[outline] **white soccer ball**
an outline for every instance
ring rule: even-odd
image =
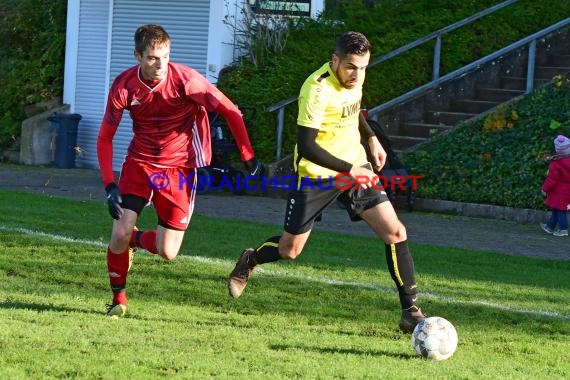
[[[413,347],[417,354],[423,357],[439,361],[448,359],[453,355],[456,350],[458,342],[458,337],[455,327],[447,320],[441,317],[433,316],[435,317],[429,317],[420,322],[415,328],[412,334],[411,341]]]

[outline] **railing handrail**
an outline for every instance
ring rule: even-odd
[[[378,106],[372,108],[367,111],[371,117],[380,112],[404,101],[412,98],[426,91],[437,87],[445,81],[458,77],[502,56],[526,45],[534,43],[539,39],[549,34],[570,24],[570,17],[550,26],[492,53],[443,76],[388,101]],[[532,90],[532,77],[528,79],[530,86],[527,86],[525,93],[529,94]]]
[[[272,112],[281,108],[287,105],[292,103],[299,98],[297,97],[299,96],[295,96],[290,98],[282,100],[266,108],[267,113],[268,112]]]

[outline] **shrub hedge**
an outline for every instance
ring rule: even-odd
[[[21,124],[25,117],[25,106],[40,102],[62,97],[65,41],[66,15],[67,0],[4,0],[0,6],[1,15],[0,30],[0,50],[6,54],[0,67],[0,80],[2,84],[0,88],[0,152],[19,136]]]
[[[501,205],[520,208],[542,209],[544,198],[541,193],[541,185],[544,180],[548,166],[547,158],[554,153],[553,139],[559,134],[570,135],[570,77],[560,77],[549,87],[538,89],[520,101],[498,109],[493,113],[484,118],[457,126],[453,131],[433,139],[431,143],[401,157],[411,174],[423,175],[418,182],[417,196],[421,197],[466,202]]]

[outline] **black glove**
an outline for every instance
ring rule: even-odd
[[[252,158],[244,163],[246,167],[249,174],[253,176],[259,176],[263,174],[264,169],[263,165],[261,161],[255,158]]]
[[[106,192],[106,195],[109,212],[113,219],[119,220],[123,214],[123,210],[121,206],[122,200],[120,192],[118,187],[115,183],[111,183],[105,188]]]

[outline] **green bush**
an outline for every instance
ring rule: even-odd
[[[20,134],[21,123],[25,117],[24,106],[56,98],[61,98],[63,84],[66,17],[67,0],[5,0],[0,7],[4,14],[0,23],[0,47],[6,56],[0,68],[0,79],[2,83],[0,87],[0,123],[0,150],[2,150]]]
[[[553,140],[558,134],[570,135],[570,77],[558,79],[551,87],[536,90],[532,95],[524,98],[519,102],[499,109],[484,118],[458,126],[451,132],[436,138],[429,144],[402,157],[410,173],[423,176],[418,185],[418,197],[477,203],[493,204],[519,208],[542,209],[544,199],[540,189],[548,167],[546,158],[554,153]]]

